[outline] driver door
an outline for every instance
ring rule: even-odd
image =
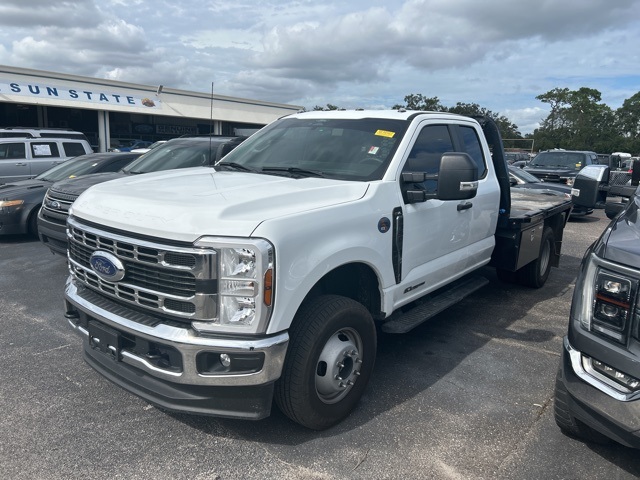
[[[486,188],[492,184],[487,182],[488,173],[485,156],[476,129],[470,126],[463,126],[467,130],[461,131],[459,125],[441,124],[426,124],[418,131],[413,145],[403,167],[403,172],[422,172],[431,174],[438,173],[442,153],[460,151],[469,153],[479,167],[479,184],[476,197],[472,199],[444,201],[433,198],[421,203],[407,203],[406,198],[403,208],[403,238],[400,288],[396,292],[396,305],[405,304],[417,297],[442,286],[489,261],[493,249],[496,218],[499,194],[496,181],[495,188]],[[431,193],[436,191],[437,185],[435,179],[412,185]]]

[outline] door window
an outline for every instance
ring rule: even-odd
[[[18,143],[4,143],[0,144],[0,159],[26,159],[26,153],[25,144],[22,142]]]
[[[32,154],[33,158],[59,157],[60,157],[58,146],[55,142],[41,142],[35,143],[31,143]]]
[[[449,128],[445,125],[430,125],[423,128],[419,134],[406,162],[403,171],[408,172],[422,172],[430,174],[438,173],[441,158],[444,153],[454,151],[453,143],[450,135]],[[436,191],[437,182],[434,180],[426,180],[425,182],[414,184],[414,188],[423,189],[431,194]]]
[[[487,170],[482,148],[476,131],[473,127],[459,126],[466,154],[467,152],[475,162],[478,168],[478,178],[483,178],[485,175]]]
[[[73,157],[86,154],[83,144],[78,142],[63,142],[63,148],[65,152],[66,156]]]

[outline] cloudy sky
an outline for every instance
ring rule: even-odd
[[[0,64],[210,93],[212,83],[217,94],[299,105],[308,109],[328,103],[346,108],[390,108],[412,93],[439,98],[444,106],[452,106],[459,102],[475,103],[508,117],[524,134],[532,131],[547,114],[547,106],[534,98],[554,88],[594,88],[602,92],[602,101],[614,109],[640,90],[640,0],[318,0],[201,0],[197,1],[131,0],[2,0],[0,7]]]

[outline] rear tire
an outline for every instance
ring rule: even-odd
[[[564,434],[568,436],[599,444],[607,444],[611,442],[609,438],[575,418],[571,413],[569,407],[569,395],[562,380],[560,371],[558,371],[555,387],[554,412],[555,422]]]
[[[523,285],[535,288],[539,288],[544,285],[549,275],[551,267],[551,260],[555,245],[553,230],[549,227],[545,227],[543,231],[539,253],[537,259],[521,268],[518,272],[518,280]]]
[[[275,401],[281,411],[295,422],[314,430],[323,430],[337,423],[349,415],[362,396],[372,372],[376,354],[376,328],[370,313],[363,305],[351,299],[335,295],[324,295],[305,303],[299,310],[289,331],[290,341],[282,375],[275,385]]]

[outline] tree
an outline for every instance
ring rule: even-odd
[[[541,149],[560,148],[579,150],[612,151],[612,144],[619,135],[615,117],[610,107],[601,103],[601,93],[595,89],[584,87],[577,90],[570,90],[566,88],[556,88],[536,97],[539,101],[550,104],[551,110],[547,118],[543,120],[541,127],[534,132],[536,146]]]
[[[619,124],[620,132],[623,137],[624,150],[630,152],[637,154],[640,150],[640,91],[624,101],[622,106],[616,112]]]
[[[518,139],[522,138],[517,126],[506,117],[493,112],[475,103],[463,103],[459,102],[453,107],[447,107],[442,105],[438,97],[427,97],[421,94],[409,94],[404,97],[405,105],[394,105],[394,109],[404,108],[408,110],[447,112],[468,116],[487,116],[493,119],[497,124],[503,138]]]
[[[319,106],[317,105],[313,107],[313,111],[328,111],[337,110],[341,109],[337,106],[327,103],[326,107]]]
[[[394,105],[392,109],[398,109],[403,108],[408,110],[429,111],[445,112],[448,111],[447,107],[443,106],[437,96],[428,98],[421,94],[409,94],[404,97],[405,105]]]
[[[455,106],[448,109],[449,112],[468,116],[485,116],[494,120],[498,126],[498,128],[503,139],[521,139],[522,136],[518,129],[517,125],[513,123],[506,117],[493,112],[490,110],[475,103],[464,103],[458,102]],[[505,147],[510,147],[506,143]]]

